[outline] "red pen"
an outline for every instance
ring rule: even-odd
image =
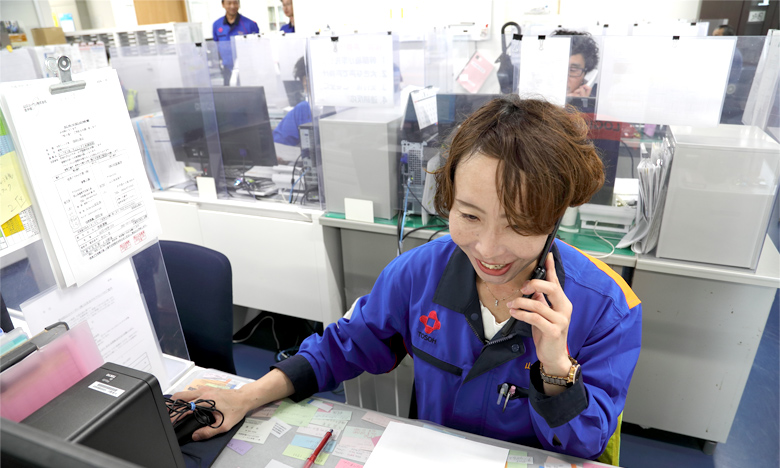
[[[333,433],[333,429],[330,429],[324,436],[322,440],[312,454],[307,460],[303,468],[310,468],[314,463],[316,459],[326,444]]]

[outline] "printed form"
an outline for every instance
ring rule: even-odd
[[[159,345],[140,292],[131,259],[125,259],[86,285],[78,288],[55,289],[21,304],[22,311],[32,334],[37,334],[46,327],[59,321],[64,321],[72,328],[79,323],[87,321],[98,348],[104,360],[154,374],[163,389],[170,385]]]
[[[142,163],[142,158],[128,114],[115,69],[102,69],[75,76],[88,82],[85,89],[52,96],[48,88],[56,80],[39,80],[27,82],[22,86],[0,88],[4,111],[25,165],[42,219],[43,229],[47,232],[66,286],[82,285],[121,260],[141,250],[157,238],[160,230],[156,211]]]

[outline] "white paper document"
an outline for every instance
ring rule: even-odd
[[[344,35],[333,41],[331,37],[312,37],[309,42],[311,62],[310,67],[312,92],[315,106],[381,107],[390,107],[394,105],[394,61],[393,36],[385,34]]]
[[[104,361],[111,362],[154,374],[163,389],[169,384],[160,348],[143,302],[131,260],[126,259],[85,285],[77,288],[56,289],[22,304],[21,308],[32,335],[37,334],[53,323],[64,320],[71,328],[83,321],[87,321]]]
[[[269,106],[279,108],[287,106],[289,102],[285,91],[272,54],[271,39],[254,35],[244,35],[242,36],[235,36],[231,39],[235,42],[236,60],[238,67],[241,86],[263,86],[265,97]]]
[[[428,429],[391,421],[363,468],[393,468],[401,466],[435,468],[502,468],[505,464],[510,450],[471,441]]]
[[[597,103],[597,120],[658,124],[694,126],[716,126],[719,122],[736,41],[735,37],[706,38],[684,37],[674,40],[670,37],[633,37],[605,37],[600,71],[599,96]],[[650,67],[646,54],[649,50],[660,59]]]
[[[160,230],[158,217],[142,163],[142,159],[115,70],[106,68],[74,76],[74,80],[86,80],[86,89],[53,95],[48,88],[58,80],[35,80],[13,88],[0,87],[3,109],[27,172],[42,218],[38,220],[54,251],[61,277],[66,286],[82,285],[121,260],[143,249],[158,237]]]
[[[570,37],[555,37],[542,40],[531,37],[524,37],[521,42],[520,55],[520,69],[517,93],[522,96],[540,95],[552,103],[559,105],[564,105],[566,97],[570,47]]]
[[[35,66],[34,57],[26,47],[22,49],[16,49],[12,51],[5,49],[0,50],[0,82],[7,82],[25,80],[29,80],[38,78],[38,74]]]

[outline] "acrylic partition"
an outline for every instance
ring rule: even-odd
[[[67,171],[75,176],[65,178],[47,171],[25,159],[34,130],[18,119],[18,108],[4,102],[0,120],[0,141],[5,197],[10,189],[17,206],[13,211],[3,210],[0,243],[0,294],[11,315],[14,326],[23,329],[30,339],[55,322],[66,322],[70,329],[85,321],[103,360],[154,374],[163,389],[180,377],[191,364],[158,242],[149,233],[155,232],[157,221],[141,166],[133,157],[135,147],[120,96],[121,90],[117,80],[115,88],[106,84],[117,118],[126,128],[111,127],[117,133],[108,140],[92,127],[79,127],[86,119],[82,116],[57,116],[65,128],[78,128],[82,140],[95,139],[94,147],[110,146],[117,150],[86,160],[69,158],[67,143],[51,142],[59,158],[48,158],[51,169]],[[93,88],[113,79],[106,68],[100,79],[81,74]],[[40,129],[33,138],[50,139],[58,132],[55,124]],[[104,177],[114,182],[110,190],[97,186]],[[62,272],[67,268],[78,279],[71,285]],[[130,234],[128,225],[138,223],[144,230]],[[42,89],[47,89],[53,80],[35,80]],[[93,100],[81,103],[83,108],[99,108]],[[52,221],[63,215],[69,220],[56,226]],[[3,100],[9,95],[8,88],[1,88]],[[108,255],[117,261],[106,262],[102,259]],[[72,94],[83,99],[85,94]]]
[[[318,209],[322,207],[322,182],[318,175],[319,165],[311,122],[313,111],[309,92],[309,68],[306,58],[307,39],[301,35],[266,34],[238,36],[231,39],[235,60],[230,85],[234,92],[248,97],[243,100],[246,104],[244,111],[237,106],[234,117],[246,120],[251,131],[251,164],[241,165],[225,161],[226,166],[231,166],[236,196],[253,197],[258,200],[302,205]],[[242,141],[236,140],[233,145],[241,145]]]
[[[212,60],[209,48],[187,43],[156,47],[140,46],[116,48],[110,64],[117,71],[143,160],[150,186],[155,190],[171,190],[200,195],[199,186],[205,197],[228,198],[218,125],[219,95],[212,86],[213,67],[208,66]]]

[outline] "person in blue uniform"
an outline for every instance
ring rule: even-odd
[[[283,12],[285,16],[289,18],[289,23],[281,26],[280,31],[287,33],[295,33],[295,28],[294,13],[293,4],[292,0],[280,0],[282,4],[283,8]]]
[[[311,107],[308,101],[304,100],[296,104],[292,110],[285,115],[285,116],[273,131],[273,139],[275,143],[291,146],[298,146],[300,143],[299,126],[312,121]],[[302,56],[295,64],[293,72],[294,78],[302,83],[302,88],[304,93],[308,94],[308,81],[306,71],[305,61]]]
[[[222,5],[226,12],[224,17],[220,18],[214,22],[212,33],[213,40],[217,42],[218,51],[221,59],[224,84],[228,86],[234,63],[233,58],[233,52],[231,44],[231,37],[241,35],[259,33],[259,29],[257,23],[239,13],[240,4],[240,0],[222,0]]]
[[[546,277],[529,280],[547,238],[567,207],[586,203],[604,182],[602,163],[587,137],[588,127],[578,112],[541,101],[507,94],[484,105],[463,123],[448,146],[444,165],[436,174],[435,208],[449,219],[450,234],[400,255],[383,270],[370,293],[356,301],[351,314],[305,340],[296,355],[275,365],[264,377],[235,391],[211,389],[177,393],[173,397],[191,401],[196,398],[213,399],[226,418],[219,429],[203,428],[193,433],[196,441],[230,429],[251,409],[286,396],[298,401],[365,372],[377,374],[391,371],[407,353],[414,358],[414,386],[419,418],[485,436],[592,459],[601,455],[615,430],[641,348],[641,303],[622,278],[603,263],[556,239],[545,261]],[[510,399],[500,393],[502,387],[514,390]]]

